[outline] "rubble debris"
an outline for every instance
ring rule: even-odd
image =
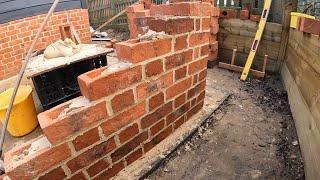
[[[138,37],[139,41],[143,41],[154,40],[163,39],[169,36],[167,35],[166,35],[164,31],[160,32],[157,32],[152,30],[148,30],[147,33],[146,33],[143,35],[139,34]]]

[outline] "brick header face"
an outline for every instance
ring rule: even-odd
[[[25,56],[39,27],[45,16],[44,13],[43,15],[39,15],[17,20],[2,24],[0,24],[0,80],[6,79],[11,77],[15,75],[19,72],[22,62],[22,60]],[[75,9],[73,10],[57,12],[52,15],[41,36],[37,43],[36,48],[38,50],[44,50],[48,45],[57,40],[61,38],[60,35],[59,26],[67,24],[67,16],[68,14],[71,23],[75,28],[81,38],[82,42],[87,43],[91,42],[91,35],[90,37],[88,10],[84,9]]]
[[[147,6],[136,5],[129,8],[129,16],[133,15],[129,24],[131,32],[137,30],[143,26],[148,26],[151,21],[159,23],[169,35],[161,39],[142,41],[135,39],[115,44],[119,60],[123,62],[113,67],[105,67],[88,72],[79,76],[78,81],[83,96],[72,100],[40,114],[38,118],[44,134],[42,141],[49,141],[51,146],[40,147],[38,151],[30,155],[26,155],[17,161],[13,157],[20,154],[37,142],[39,143],[39,139],[28,142],[16,148],[5,154],[5,160],[6,174],[12,179],[26,179],[30,178],[49,179],[77,178],[84,179],[108,179],[115,176],[119,172],[143,156],[169,136],[184,123],[202,109],[204,103],[207,71],[207,61],[212,59],[217,50],[216,34],[218,23],[214,14],[219,14],[209,1],[185,3],[183,6],[192,7],[189,11],[184,11],[183,14],[192,13],[188,18],[180,16],[178,12],[173,12],[174,16],[167,16],[165,20],[152,17]],[[65,111],[72,103],[77,102],[82,98],[86,98],[91,102],[82,107]],[[168,8],[170,4],[152,8],[156,5],[150,5],[153,10],[162,11],[158,7]],[[145,24],[135,18],[138,13],[139,17]],[[178,5],[185,2],[173,1]],[[179,28],[175,28],[173,24],[179,24]],[[147,15],[141,17],[141,13]],[[36,169],[34,172],[29,169]]]

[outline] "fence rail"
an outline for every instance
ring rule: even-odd
[[[139,0],[87,0],[90,22],[91,26],[95,28],[97,27],[109,19],[129,6],[133,4]],[[126,14],[124,14],[112,22],[108,27],[119,28],[127,28],[127,18]],[[157,4],[161,4],[167,0],[153,0],[153,3]]]

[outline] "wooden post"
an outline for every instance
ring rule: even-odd
[[[268,59],[268,55],[265,55],[264,58],[262,72],[264,72],[265,74],[266,68],[266,67]]]
[[[237,49],[233,49],[233,52],[231,61],[231,65],[234,65],[235,64],[235,60]]]

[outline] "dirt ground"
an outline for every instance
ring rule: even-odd
[[[281,81],[278,76],[270,76],[263,80],[258,80],[254,79],[244,83],[239,81],[239,75],[222,69],[215,68],[208,71],[208,81],[214,84],[216,89],[233,94],[211,117],[209,122],[199,129],[198,133],[192,137],[166,160],[160,167],[147,178],[151,180],[191,179],[281,179],[304,179],[304,172],[302,159],[293,119],[290,110],[288,103],[287,96],[282,86]]]

